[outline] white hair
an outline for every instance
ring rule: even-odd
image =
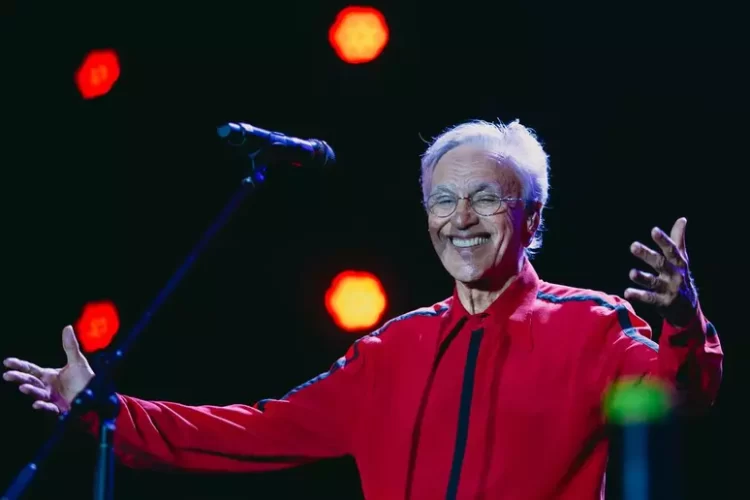
[[[462,145],[479,145],[498,158],[499,162],[514,169],[522,184],[522,198],[528,203],[540,203],[540,224],[530,244],[526,249],[526,254],[530,256],[542,246],[542,210],[546,205],[548,199],[549,181],[548,177],[549,167],[548,156],[533,130],[522,125],[516,120],[506,125],[500,122],[492,123],[480,120],[474,120],[450,128],[434,139],[422,156],[421,163],[421,181],[424,203],[429,198],[433,171],[442,156],[452,149]]]

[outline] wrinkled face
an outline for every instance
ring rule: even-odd
[[[522,258],[524,247],[529,243],[535,227],[533,217],[528,216],[521,201],[510,201],[499,203],[499,213],[480,216],[471,206],[485,213],[492,211],[487,209],[498,205],[494,200],[507,197],[522,198],[522,183],[512,168],[502,165],[486,151],[478,146],[466,145],[455,148],[442,156],[434,169],[428,203],[428,224],[432,243],[444,267],[455,280],[468,284],[490,285],[515,273]],[[452,215],[441,217],[429,211],[429,207],[435,203],[450,208],[451,199],[460,198]]]

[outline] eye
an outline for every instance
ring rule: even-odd
[[[429,203],[432,205],[442,205],[451,204],[455,202],[455,198],[448,195],[437,195],[430,198]]]
[[[477,193],[472,199],[473,202],[478,203],[476,202],[483,203],[493,203],[498,201],[502,198],[500,196],[492,193]]]

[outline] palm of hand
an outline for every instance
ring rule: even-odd
[[[84,379],[85,375],[85,368],[71,365],[67,365],[63,368],[59,369],[43,369],[43,373],[41,379],[48,394],[48,401],[58,407],[61,413],[69,410],[72,402],[79,392],[86,387],[77,382]]]

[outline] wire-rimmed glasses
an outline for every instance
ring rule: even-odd
[[[491,216],[506,211],[509,207],[511,203],[522,201],[522,198],[512,197],[505,197],[492,193],[480,192],[470,196],[466,196],[460,197],[453,194],[445,193],[437,193],[430,196],[426,203],[426,207],[430,213],[438,217],[444,218],[453,215],[457,208],[459,201],[463,199],[467,200],[472,210],[480,216]]]

